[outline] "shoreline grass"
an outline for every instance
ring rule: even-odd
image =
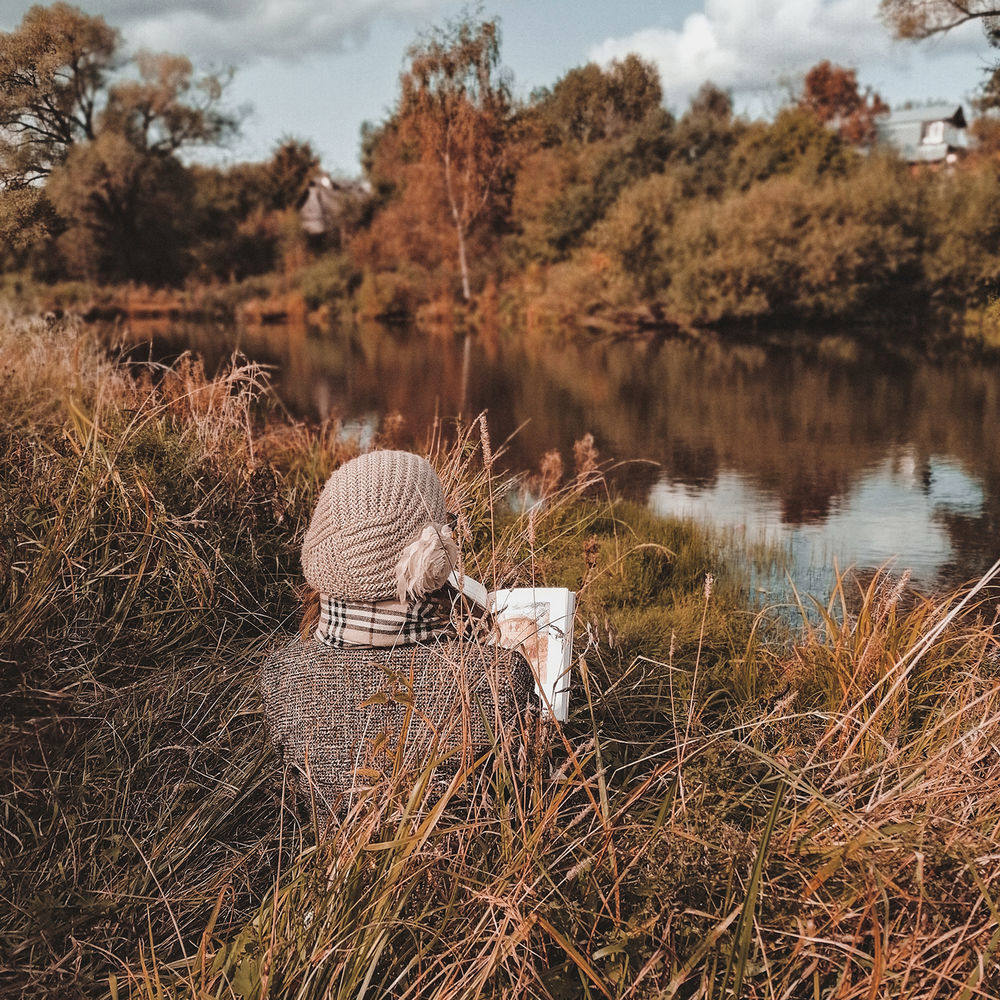
[[[513,734],[498,734],[499,752],[442,793],[426,772],[387,780],[323,836],[268,747],[253,673],[271,641],[296,626],[297,542],[327,472],[353,452],[331,426],[311,428],[267,415],[267,390],[258,369],[238,363],[212,380],[190,358],[169,369],[131,368],[108,359],[91,335],[72,326],[8,318],[0,321],[0,658],[2,874],[0,878],[0,992],[13,996],[218,997],[807,997],[980,998],[1000,995],[1000,665],[994,604],[981,592],[905,599],[899,581],[876,578],[799,630],[752,606],[718,539],[608,497],[583,439],[572,472],[548,466],[531,486],[544,503],[512,513],[503,502],[506,480],[485,426],[432,430],[426,447],[461,512],[464,556],[486,579],[574,586],[581,592],[572,719],[527,747]]]
[[[695,323],[654,319],[646,303],[627,307],[598,307],[580,312],[578,298],[540,297],[531,282],[524,288],[516,282],[502,287],[498,306],[496,285],[490,285],[467,307],[449,300],[435,300],[402,315],[370,314],[355,301],[309,287],[314,274],[322,274],[327,265],[320,259],[296,274],[289,288],[289,274],[280,270],[229,282],[190,282],[178,289],[131,283],[105,284],[76,280],[48,283],[14,271],[0,280],[0,293],[21,311],[73,317],[98,324],[214,325],[235,323],[255,328],[291,326],[325,337],[340,329],[374,321],[389,328],[404,326],[435,336],[455,335],[456,330],[483,331],[494,338],[500,328],[530,340],[544,332],[558,341],[568,333],[586,340],[717,340],[733,344],[778,345],[807,355],[817,353],[851,359],[868,354],[912,362],[929,361],[995,362],[1000,354],[1000,312],[994,299],[982,305],[941,306],[929,316],[923,307],[910,314],[897,302],[885,316],[850,315],[834,320],[774,316]]]

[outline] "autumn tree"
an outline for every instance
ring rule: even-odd
[[[974,139],[976,153],[995,155],[1000,152],[1000,64],[990,70],[971,103],[978,115],[970,123],[970,132]]]
[[[165,234],[176,229],[188,210],[184,199],[167,206],[167,195],[179,197],[191,188],[178,180],[184,171],[175,154],[197,145],[222,143],[236,132],[237,120],[220,107],[226,80],[218,75],[196,75],[190,61],[181,56],[142,52],[129,59],[122,55],[120,34],[102,19],[59,1],[49,7],[33,6],[14,31],[0,33],[0,230],[52,218],[42,202],[48,202],[58,213],[57,225],[69,233],[62,243],[77,248],[70,256],[92,268],[95,262],[117,262],[96,277],[152,277],[148,253],[136,253],[136,233],[159,239],[164,249],[173,243]],[[161,216],[164,226],[149,226],[153,216]],[[106,241],[122,239],[122,247],[111,248]]]
[[[564,258],[580,243],[587,231],[603,217],[624,190],[644,178],[662,171],[673,150],[673,120],[665,110],[657,108],[635,123],[620,136],[589,142],[566,143],[540,148],[524,156],[518,170],[512,209],[512,220],[516,233],[509,242],[509,249],[520,267],[530,260],[552,261]]]
[[[288,217],[306,196],[310,181],[319,170],[319,159],[308,142],[287,136],[280,141],[268,161],[239,163],[226,167],[215,165],[195,165],[190,171],[195,188],[194,209],[196,236],[192,249],[193,264],[203,278],[242,279],[250,275],[264,273],[278,266],[282,240],[293,229],[298,230],[297,217],[293,228]]]
[[[569,255],[595,223],[602,218],[625,188],[652,173],[660,172],[672,149],[673,118],[662,105],[662,90],[658,72],[653,64],[632,53],[603,67],[593,63],[567,71],[551,88],[537,89],[522,116],[531,146],[519,165],[512,208],[513,236],[508,242],[508,256],[521,268],[529,261],[556,261]]]
[[[93,142],[73,145],[64,163],[52,172],[45,193],[66,226],[57,241],[70,273],[97,280],[174,281],[181,277],[184,265],[183,250],[190,233],[192,187],[189,174],[175,158],[149,155],[131,144],[122,134],[110,131],[101,133]]]
[[[900,38],[922,39],[951,30],[969,21],[980,21],[988,38],[995,44],[1000,38],[1000,2],[996,0],[881,0],[880,9],[882,18]]]
[[[164,157],[197,146],[214,146],[224,144],[235,135],[238,125],[236,118],[221,108],[220,104],[228,78],[215,74],[196,75],[189,58],[169,53],[155,53],[143,50],[132,59],[138,78],[120,81],[108,88],[106,103],[100,122],[101,130],[122,134],[134,148]]]
[[[409,68],[401,75],[401,95],[396,116],[401,143],[412,148],[426,175],[439,181],[455,241],[464,300],[471,299],[468,254],[469,232],[488,211],[503,185],[509,150],[508,145],[512,100],[507,76],[500,67],[500,41],[498,21],[494,19],[476,24],[466,18],[425,34],[408,49]]]
[[[820,123],[834,128],[846,142],[859,146],[870,146],[876,138],[876,118],[889,111],[889,107],[879,95],[868,88],[861,90],[854,70],[835,65],[824,59],[808,71],[804,80],[803,91],[797,103],[799,107],[812,112]]]
[[[573,141],[588,143],[620,136],[651,114],[667,115],[661,106],[662,88],[658,72],[653,64],[634,54],[629,54],[620,60],[613,60],[606,69],[592,63],[569,70],[551,89],[543,88],[532,93],[532,104],[543,130],[543,139],[549,143]]]
[[[688,108],[678,121],[673,136],[673,149],[670,160],[671,167],[682,180],[685,197],[691,197],[702,194],[716,196],[722,193],[732,150],[745,129],[745,125],[734,117],[732,99],[728,93],[710,81],[706,81],[692,97]]]
[[[65,157],[74,143],[96,139],[101,110],[106,99],[109,75],[120,66],[118,33],[100,17],[92,17],[62,2],[48,7],[32,6],[15,32],[0,33],[0,180],[6,188],[25,187],[46,177]]]
[[[320,169],[320,160],[309,142],[290,137],[284,137],[275,148],[271,158],[263,164],[263,188],[262,195],[266,206],[273,210],[281,210],[296,206],[306,197],[310,182]]]
[[[772,123],[754,122],[747,127],[733,149],[728,168],[729,186],[743,191],[776,175],[793,174],[803,179],[815,181],[828,176],[843,176],[851,172],[862,160],[837,132],[823,125],[814,114],[802,107],[789,107],[782,110]]]
[[[34,247],[42,245],[49,234],[57,223],[51,203],[47,199],[39,198],[37,192],[30,188],[16,188],[0,192],[0,270],[13,269],[23,265],[23,256]]]
[[[189,60],[182,56],[142,51],[129,61],[120,54],[120,34],[103,20],[60,1],[48,7],[32,6],[16,30],[0,34],[0,177],[6,187],[26,186],[42,179],[63,162],[74,145],[95,140],[100,132],[121,133],[135,148],[166,156],[189,146],[223,142],[235,132],[237,121],[219,108],[226,80],[216,75],[196,76]],[[124,80],[119,75],[129,62],[133,63],[138,77]]]

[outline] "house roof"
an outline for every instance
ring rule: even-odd
[[[939,162],[946,159],[951,152],[967,149],[966,122],[961,105],[939,103],[920,107],[897,110],[878,116],[876,123],[879,142],[894,147],[909,163],[926,162]],[[941,123],[939,127],[932,128],[936,123]]]
[[[371,193],[371,188],[367,181],[342,181],[334,179],[324,172],[315,176],[310,180],[307,192],[299,208],[301,226],[310,235],[321,235],[332,230],[345,207],[350,201],[367,198]]]
[[[962,105],[940,103],[921,107],[893,110],[888,113],[883,120],[893,124],[922,123],[941,120],[949,122],[959,128],[967,127]]]

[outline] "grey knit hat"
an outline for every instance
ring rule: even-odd
[[[336,470],[325,484],[304,538],[301,560],[306,582],[317,591],[344,600],[377,601],[423,596],[443,585],[459,558],[448,524],[442,485],[432,466],[422,457],[402,451],[375,451],[353,459]]]

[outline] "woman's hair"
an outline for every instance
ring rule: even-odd
[[[299,628],[300,638],[304,641],[309,639],[315,631],[318,625],[320,617],[320,592],[314,588],[304,585],[299,591],[303,605],[302,615]]]

